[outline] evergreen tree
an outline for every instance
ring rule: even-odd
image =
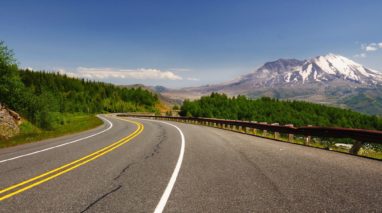
[[[345,109],[299,101],[282,101],[268,97],[264,97],[257,99],[249,99],[244,96],[239,96],[230,98],[223,94],[213,93],[209,96],[206,96],[194,101],[185,100],[181,108],[180,115],[185,116],[222,118],[226,119],[256,121],[262,122],[286,124],[293,124],[296,126],[304,126],[309,125],[333,127],[345,127],[354,128],[375,129],[382,130],[382,119],[375,116],[371,116]]]

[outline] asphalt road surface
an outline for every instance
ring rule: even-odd
[[[128,118],[118,118],[111,116],[103,116],[106,124],[95,129],[78,134],[0,150],[0,212],[168,212],[382,212],[382,162],[364,158],[307,147],[269,140],[215,128],[181,123]]]

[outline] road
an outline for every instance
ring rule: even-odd
[[[155,212],[233,212],[382,212],[382,162],[344,154],[264,139],[234,132],[214,128],[181,123],[128,118],[118,118],[111,116],[103,116],[107,120],[103,126],[81,133],[49,140],[0,150],[0,212]]]

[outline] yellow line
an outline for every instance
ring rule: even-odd
[[[136,124],[138,127],[138,129],[133,132],[133,133],[126,137],[121,139],[118,141],[112,144],[86,156],[72,162],[64,165],[60,167],[42,174],[33,178],[27,180],[15,185],[9,187],[0,191],[0,195],[1,194],[8,191],[18,187],[26,184],[33,181],[46,176],[60,170],[79,162],[93,156],[110,148],[117,145],[117,144],[122,142],[127,139],[131,137],[136,133],[139,131],[140,125],[139,123],[132,121],[132,123]]]
[[[126,137],[102,149],[88,155],[82,158],[60,167],[30,179],[9,187],[0,191],[0,194],[8,191],[31,182],[63,169],[67,167],[70,167],[60,172],[45,178],[39,181],[18,190],[9,194],[0,197],[0,201],[4,200],[29,189],[41,184],[52,179],[68,172],[87,163],[96,159],[106,154],[130,141],[138,135],[143,131],[144,127],[143,125],[134,121],[124,120],[135,124],[139,127],[133,133]],[[73,166],[72,165],[76,163],[80,162],[81,160],[82,162]],[[91,159],[84,160],[89,157]]]
[[[112,144],[86,156],[72,162],[64,165],[60,167],[49,171],[33,178],[27,180],[15,185],[11,186],[0,191],[0,195],[1,194],[8,191],[18,187],[26,184],[33,181],[46,176],[60,170],[79,162],[83,160],[106,150],[112,147],[134,135],[139,129],[137,129],[130,135]]]

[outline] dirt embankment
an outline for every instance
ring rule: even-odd
[[[7,108],[3,105],[0,102],[0,139],[7,139],[12,137],[16,135],[20,132],[19,126],[21,122],[21,117],[15,112]]]

